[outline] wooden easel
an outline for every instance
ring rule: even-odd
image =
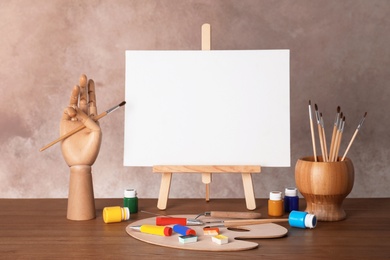
[[[261,173],[261,166],[252,166],[248,165],[244,166],[218,166],[201,166],[179,165],[160,165],[158,166],[153,166],[153,172],[158,173],[162,173],[161,183],[158,201],[157,205],[158,209],[162,210],[166,209],[170,188],[171,181],[173,173],[202,173],[202,182],[206,184],[206,201],[209,201],[209,185],[211,182],[211,173],[241,173],[242,177],[243,184],[246,204],[248,210],[252,210],[256,209],[256,205],[253,186],[252,178],[251,173]]]
[[[160,165],[156,166],[153,166],[153,173],[162,173],[162,177],[158,201],[157,206],[161,211],[166,209],[170,188],[171,181],[173,173],[202,173],[202,181],[206,186],[206,201],[209,201],[210,197],[210,184],[212,179],[211,174],[214,173],[241,173],[243,182],[246,203],[247,209],[252,210],[256,209],[256,205],[251,174],[261,172],[261,166],[241,165],[226,165],[222,166],[220,165],[210,166],[178,165]],[[202,50],[204,51],[211,50],[211,28],[210,24],[202,24]]]

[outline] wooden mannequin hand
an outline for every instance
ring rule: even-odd
[[[94,81],[89,79],[87,87],[87,77],[83,74],[80,78],[80,86],[76,85],[73,89],[71,94],[69,107],[65,108],[60,125],[60,134],[62,135],[84,124],[86,128],[67,138],[61,142],[61,148],[63,156],[68,166],[83,165],[92,166],[98,155],[101,143],[102,133],[99,124],[92,119],[93,117],[97,115],[96,100]]]

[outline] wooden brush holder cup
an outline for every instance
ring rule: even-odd
[[[313,157],[304,157],[297,161],[295,169],[295,179],[297,187],[307,202],[306,212],[316,215],[317,219],[320,221],[338,221],[346,218],[346,214],[342,207],[343,201],[352,190],[354,182],[354,168],[351,160],[347,158],[343,161],[329,162],[323,162],[321,157],[318,157],[319,161],[315,162]]]

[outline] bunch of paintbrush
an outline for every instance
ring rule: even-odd
[[[343,156],[339,159],[339,151],[344,129],[345,123],[345,117],[341,111],[340,106],[337,107],[337,111],[333,126],[333,130],[329,149],[328,151],[324,123],[322,113],[319,112],[317,104],[315,104],[315,116],[317,124],[318,130],[318,134],[321,150],[322,157],[324,162],[335,162],[339,160],[342,161],[344,160],[353,142],[365,119],[367,112],[366,112],[361,120],[358,125],[353,135]],[[315,135],[311,106],[311,102],[309,99],[309,115],[311,132],[312,142],[314,155],[314,159],[317,163],[318,160],[316,148]]]

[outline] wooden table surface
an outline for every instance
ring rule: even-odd
[[[255,258],[274,259],[390,259],[390,198],[378,199],[346,199],[343,204],[347,214],[347,219],[339,222],[319,222],[315,229],[302,229],[289,227],[288,223],[280,224],[289,229],[286,237],[270,239],[251,239],[260,244],[257,248],[245,251],[231,252],[192,251],[168,248],[149,244],[135,239],[126,233],[125,228],[133,221],[154,216],[141,212],[132,215],[131,220],[119,223],[105,224],[102,218],[102,209],[107,206],[122,205],[122,199],[96,199],[96,219],[85,221],[71,221],[66,219],[67,199],[0,199],[0,259],[53,259],[64,258],[87,259],[163,259],[167,257],[171,259],[199,259],[203,258],[222,259],[251,259]],[[196,214],[212,210],[235,211],[246,211],[245,199],[212,199],[208,202],[202,199],[169,199],[166,211],[159,211],[156,206],[158,199],[139,199],[139,210],[165,214]],[[256,199],[257,211],[267,218],[267,199]],[[300,204],[300,210],[305,210],[305,201],[301,199]]]

